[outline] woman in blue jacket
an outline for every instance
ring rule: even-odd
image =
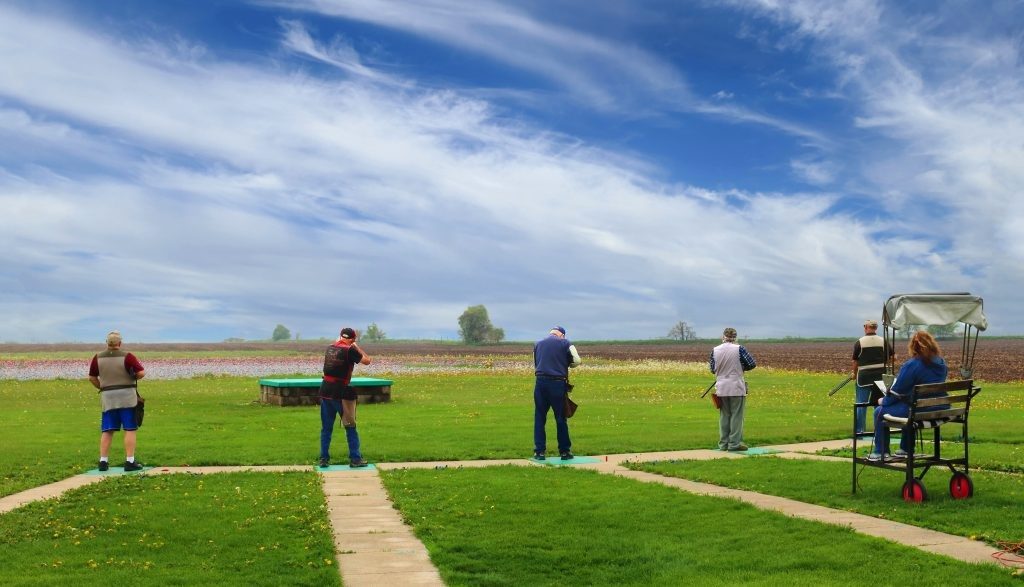
[[[883,417],[888,414],[906,418],[909,414],[913,388],[920,384],[940,383],[946,380],[948,369],[935,339],[926,331],[917,331],[908,342],[908,351],[911,358],[902,365],[889,393],[880,399],[874,413],[875,431],[873,452],[868,455],[868,460],[877,461],[887,457],[890,440],[889,427]],[[905,458],[914,448],[914,429],[908,426],[902,430],[900,448],[892,458]],[[941,409],[943,406],[936,406],[931,409]]]

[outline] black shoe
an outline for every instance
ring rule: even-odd
[[[127,460],[124,464],[124,472],[130,472],[139,471],[143,469],[143,464],[136,462],[127,462]]]
[[[108,471],[109,467],[109,463],[106,461],[99,461],[98,470],[102,472]]]
[[[325,458],[321,458],[319,461],[319,467],[322,468],[328,468],[330,465],[329,459]]]
[[[366,467],[369,465],[368,461],[361,459],[354,459],[350,461],[350,468],[361,468]]]
[[[535,452],[533,456],[534,459],[537,460],[541,461],[546,460],[546,454],[542,452]]]
[[[571,452],[565,451],[567,452],[562,452],[560,455],[561,460],[571,460],[575,457],[574,456]]]

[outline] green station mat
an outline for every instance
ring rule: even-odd
[[[549,457],[543,461],[531,458],[532,461],[541,464],[553,466],[574,465],[596,463],[601,462],[601,459],[596,457],[580,456],[574,456],[574,458],[567,460],[563,460],[557,456]]]
[[[321,378],[266,379],[259,379],[260,386],[277,387],[298,387],[303,388],[316,387],[320,387],[322,380]],[[393,385],[393,380],[385,379],[362,377],[352,377],[350,384],[353,387],[365,387],[386,386]]]
[[[155,468],[151,466],[144,466],[140,471],[125,472],[123,467],[111,467],[106,471],[99,471],[99,469],[92,469],[85,472],[84,474],[89,475],[103,476],[122,475],[128,474],[129,475],[141,473]]]
[[[737,454],[752,455],[759,455],[779,453],[784,451],[774,449],[766,448],[760,448],[754,447],[744,451],[737,451],[736,450]]]
[[[348,465],[331,465],[327,467],[314,466],[314,471],[319,472],[357,471],[369,471],[376,470],[375,464],[370,464],[365,467],[353,468]]]

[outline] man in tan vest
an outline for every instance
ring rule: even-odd
[[[102,409],[99,471],[109,470],[108,455],[114,432],[124,428],[124,444],[126,460],[124,466],[126,472],[142,470],[143,466],[135,461],[136,435],[138,425],[135,419],[135,408],[137,404],[137,380],[145,376],[144,368],[134,355],[121,350],[122,337],[118,331],[112,331],[106,336],[107,350],[94,356],[90,364],[89,379],[93,386],[100,391]]]
[[[750,448],[743,442],[743,432],[745,413],[745,401],[749,390],[743,374],[757,366],[755,360],[743,346],[736,343],[737,333],[735,328],[724,328],[722,343],[713,349],[709,361],[710,371],[716,375],[716,394],[720,401],[720,432],[719,449],[725,451],[746,451]]]

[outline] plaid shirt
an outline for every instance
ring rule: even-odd
[[[754,359],[742,345],[739,345],[739,351],[740,361],[744,371],[748,371],[753,369],[756,367],[756,363]],[[712,350],[709,360],[709,366],[712,373],[715,373],[716,368],[714,354]]]

